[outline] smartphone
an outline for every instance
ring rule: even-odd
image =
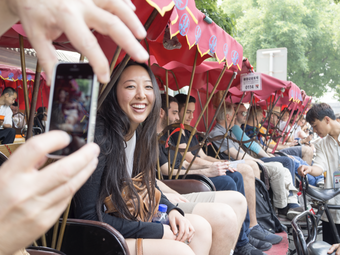
[[[60,158],[69,155],[77,150],[87,143],[93,142],[94,138],[98,96],[99,84],[91,66],[87,63],[58,63],[55,67],[51,83],[46,130],[46,132],[54,130],[61,130],[67,132],[71,138],[71,142],[67,147],[49,154],[48,157],[55,158]]]

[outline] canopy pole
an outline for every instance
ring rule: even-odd
[[[37,102],[38,94],[40,85],[41,67],[41,66],[38,60],[37,60],[35,77],[33,90],[31,104],[30,113],[29,118],[27,135],[26,140],[32,137],[33,133],[32,133],[34,122],[35,111]]]
[[[208,98],[206,103],[197,120],[189,138],[187,145],[183,154],[183,156],[180,163],[176,177],[177,180],[179,175],[180,174],[180,170],[182,166],[187,152],[191,143],[191,141],[197,130],[197,127],[200,121],[204,114],[204,113],[208,106],[223,76],[225,72],[227,67],[226,62],[223,69],[222,69],[220,74],[212,91],[209,98]],[[185,175],[186,176],[193,162],[193,160],[192,159],[191,163],[187,169]],[[189,98],[187,98],[187,103],[188,105]],[[184,112],[185,114],[186,112],[186,108]],[[184,119],[183,117],[183,121],[184,123]]]
[[[27,84],[26,67],[25,58],[24,47],[23,36],[21,35],[19,35],[20,51],[21,66],[22,70],[23,85],[25,104],[25,112],[27,117],[25,118],[29,119],[29,109],[30,111],[29,105],[29,101]]]
[[[99,110],[102,104],[114,85],[118,78],[121,74],[131,57],[130,57],[127,53],[117,69],[116,70],[112,75],[113,76],[105,88],[102,92],[99,98],[98,103],[98,110]],[[155,8],[150,15],[144,26],[145,30],[148,30],[154,20],[158,14],[158,12]]]
[[[203,111],[203,109],[201,97],[198,89],[196,89],[197,91],[198,99],[201,111]],[[203,113],[203,117],[202,115],[204,124],[206,131],[207,129],[207,123],[204,115]]]
[[[150,50],[149,45],[145,37],[144,41],[145,41],[147,51],[149,54],[150,56]],[[149,57],[148,62],[148,66],[151,67],[151,62]]]
[[[233,81],[237,74],[235,71],[230,81],[227,89],[223,95],[222,100],[221,100],[217,109],[214,116],[210,126],[208,129],[208,133],[207,131],[206,134],[201,144],[204,144],[207,139],[210,129],[216,117],[218,112],[223,104],[225,107],[225,99],[229,89]],[[186,174],[184,175],[184,179],[185,178],[193,163],[198,154],[198,151],[194,156],[194,157],[187,169]],[[218,157],[219,151],[216,153],[216,150],[212,147],[214,150],[216,154],[215,157],[216,158]],[[236,116],[235,112],[233,116],[233,121]],[[224,140],[227,135],[226,135],[228,132],[225,133]],[[213,93],[209,95],[212,97]],[[230,125],[228,128],[229,131],[230,127]],[[241,100],[243,100],[243,95],[242,98]]]
[[[166,80],[166,105],[167,113],[166,111],[167,121],[167,126],[169,126],[169,111],[168,113],[169,107],[169,91],[168,87],[169,85],[168,74],[168,70],[165,70]],[[171,162],[170,157],[170,147],[169,145],[168,152],[168,177],[170,173],[170,171],[171,171],[169,162]],[[167,132],[169,138],[170,135],[170,131]]]
[[[281,114],[279,119],[280,121],[285,112],[290,106],[292,102],[291,100],[289,104],[287,107]],[[265,151],[267,152],[268,147],[269,149],[269,145],[272,139],[272,136],[269,140],[268,145],[268,146],[267,146]],[[278,142],[272,151],[272,153],[274,153],[277,147],[279,142]],[[281,133],[284,134],[285,131],[288,124],[286,124],[286,125]],[[278,123],[275,125],[274,130],[276,130],[278,125],[279,125],[279,120]],[[289,123],[291,116],[291,114],[287,122]],[[284,137],[284,135],[281,136]]]
[[[55,249],[56,245],[57,234],[59,226],[59,222],[57,221],[54,226],[53,231],[52,239],[51,248],[54,249]]]
[[[110,64],[110,73],[111,75],[113,71],[119,56],[121,52],[121,47],[119,46],[118,45],[115,51],[114,55]],[[106,84],[101,84],[103,85],[99,87],[101,88],[100,94],[102,94],[108,84],[109,83],[104,83]]]
[[[186,114],[187,109],[188,105],[194,78],[196,68],[198,53],[198,49],[196,48],[195,56],[194,60],[193,67],[190,80],[188,93],[187,96],[185,105],[183,113]],[[184,115],[181,121],[181,124],[177,141],[174,157],[171,168],[171,173],[170,171],[169,179],[172,179],[173,172],[174,170],[175,164],[177,157],[178,150],[182,134],[182,127],[184,124],[184,119],[185,121]],[[181,166],[180,164],[180,166],[177,173],[176,178],[177,179],[180,172]]]
[[[169,71],[172,73],[173,77],[174,78],[178,93],[180,93],[179,85],[175,74],[172,70]]]
[[[71,203],[71,201],[70,201],[67,208],[66,209],[63,216],[62,223],[60,228],[60,232],[59,234],[57,246],[56,245],[56,250],[60,251],[63,239],[66,226],[66,224],[68,217],[70,209]],[[58,224],[58,221],[57,222]]]
[[[209,71],[207,71],[207,77],[206,92],[206,98],[209,98]],[[206,113],[206,119],[208,125],[209,119],[208,120],[209,115],[209,108],[207,108]],[[206,130],[207,132],[207,128],[206,126]]]
[[[86,57],[82,54],[81,53],[79,60],[79,62],[84,62],[85,58]]]
[[[207,71],[207,76],[206,91],[206,100],[209,96],[209,71]],[[206,113],[206,121],[208,125],[209,119],[208,120],[209,115],[209,108],[207,108]],[[208,147],[206,147],[206,155],[208,152]],[[206,126],[206,133],[207,131],[207,124]]]
[[[243,137],[245,132],[246,125],[248,122],[250,111],[252,105],[256,105],[255,104],[254,92],[251,92],[251,96],[250,105],[248,109],[247,108],[247,113],[245,125],[244,124],[243,130],[240,141],[242,142],[243,141]],[[239,148],[236,159],[237,160],[239,155],[240,149],[241,148],[239,145]]]

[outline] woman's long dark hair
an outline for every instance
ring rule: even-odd
[[[128,185],[132,198],[137,198],[138,205],[134,205],[139,216],[140,201],[127,170],[126,157],[124,148],[126,147],[125,137],[128,133],[130,128],[130,122],[127,116],[119,105],[117,98],[117,85],[120,79],[120,76],[103,103],[97,115],[97,128],[95,142],[101,147],[101,154],[99,158],[99,165],[105,165],[101,181],[100,194],[96,208],[98,217],[102,222],[102,208],[105,198],[112,194],[112,201],[118,211],[117,216],[127,219],[136,220],[135,216],[130,214],[121,194],[122,188]],[[146,185],[149,196],[149,202],[151,206],[148,217],[150,220],[155,206],[154,202],[155,184],[155,172],[158,154],[158,145],[156,132],[161,103],[161,98],[157,82],[151,70],[147,65],[134,62],[129,62],[124,70],[130,66],[136,65],[144,68],[148,73],[151,79],[155,96],[155,101],[152,109],[149,115],[143,123],[137,129],[137,137],[134,157],[132,177],[136,176],[139,172],[144,172],[143,180]]]

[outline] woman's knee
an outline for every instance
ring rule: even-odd
[[[171,240],[157,239],[158,240],[152,239],[143,239],[143,254],[157,255],[160,253],[160,249],[162,249],[162,254],[165,255],[181,254],[186,255],[195,255],[195,254],[191,248],[186,244],[182,242],[178,241]],[[136,243],[135,239],[126,239],[129,250],[131,255],[136,255]]]
[[[202,217],[198,215],[190,214],[186,214],[186,216],[185,217],[190,221],[193,226],[195,230],[195,236],[205,236],[207,239],[208,237],[207,242],[210,238],[211,240],[212,230],[211,226],[207,220]]]

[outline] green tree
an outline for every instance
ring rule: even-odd
[[[230,35],[231,35],[232,37],[235,32],[235,25],[236,25],[234,16],[233,14],[227,15],[223,10],[221,7],[217,6],[217,1],[215,0],[195,0],[196,7],[202,12],[204,13],[210,18],[219,26],[224,30]]]
[[[338,14],[340,10],[340,6],[334,4],[333,0],[247,0],[236,2],[232,0],[224,0],[222,7],[227,14],[232,13],[236,16],[237,30],[236,39],[244,46],[244,56],[249,58],[249,61],[256,67],[256,51],[260,49],[286,47],[288,50],[288,62],[287,79],[292,81],[305,90],[308,95],[318,96],[322,96],[325,91],[325,87],[328,86],[334,89],[340,84],[340,71],[339,67],[340,53],[339,43],[340,35],[339,29],[340,19]]]

